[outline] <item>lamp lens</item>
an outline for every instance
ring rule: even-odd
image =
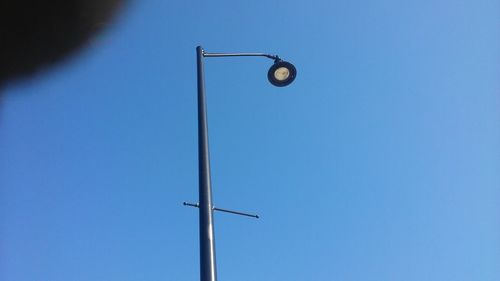
[[[290,71],[288,68],[284,67],[279,67],[274,71],[274,75],[275,79],[279,81],[283,81],[287,79],[290,75]]]

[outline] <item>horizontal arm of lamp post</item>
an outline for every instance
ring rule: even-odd
[[[266,57],[270,59],[276,60],[280,60],[279,56],[262,53],[209,53],[203,52],[203,56],[206,57],[233,57],[250,56],[254,56]]]

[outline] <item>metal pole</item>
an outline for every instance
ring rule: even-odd
[[[201,46],[196,47],[197,55],[197,76],[198,98],[198,129],[199,173],[199,220],[200,242],[200,281],[217,281],[215,253],[215,249],[213,217],[213,209],[211,183],[209,153],[207,116],[204,80],[203,51]]]

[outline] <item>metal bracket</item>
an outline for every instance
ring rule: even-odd
[[[233,214],[245,216],[256,218],[260,218],[259,215],[252,214],[236,211],[225,209],[214,207],[212,207],[212,210],[215,211],[219,211]],[[183,202],[184,207],[185,206],[189,206],[199,208],[199,203],[193,203]]]

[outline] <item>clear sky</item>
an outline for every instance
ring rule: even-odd
[[[272,62],[264,58],[209,58],[205,59],[214,200],[216,206],[261,214],[260,220],[220,213],[214,215],[219,280],[466,281],[500,281],[500,2],[496,0],[326,1],[189,1],[141,0],[129,5],[112,26],[78,56],[32,80],[8,86],[0,107],[0,279],[7,281],[190,281],[199,279],[198,210],[182,206],[182,201],[198,201],[195,46],[202,45],[208,52],[274,52],[297,65],[297,80],[287,88],[275,88],[267,82],[267,70]]]

